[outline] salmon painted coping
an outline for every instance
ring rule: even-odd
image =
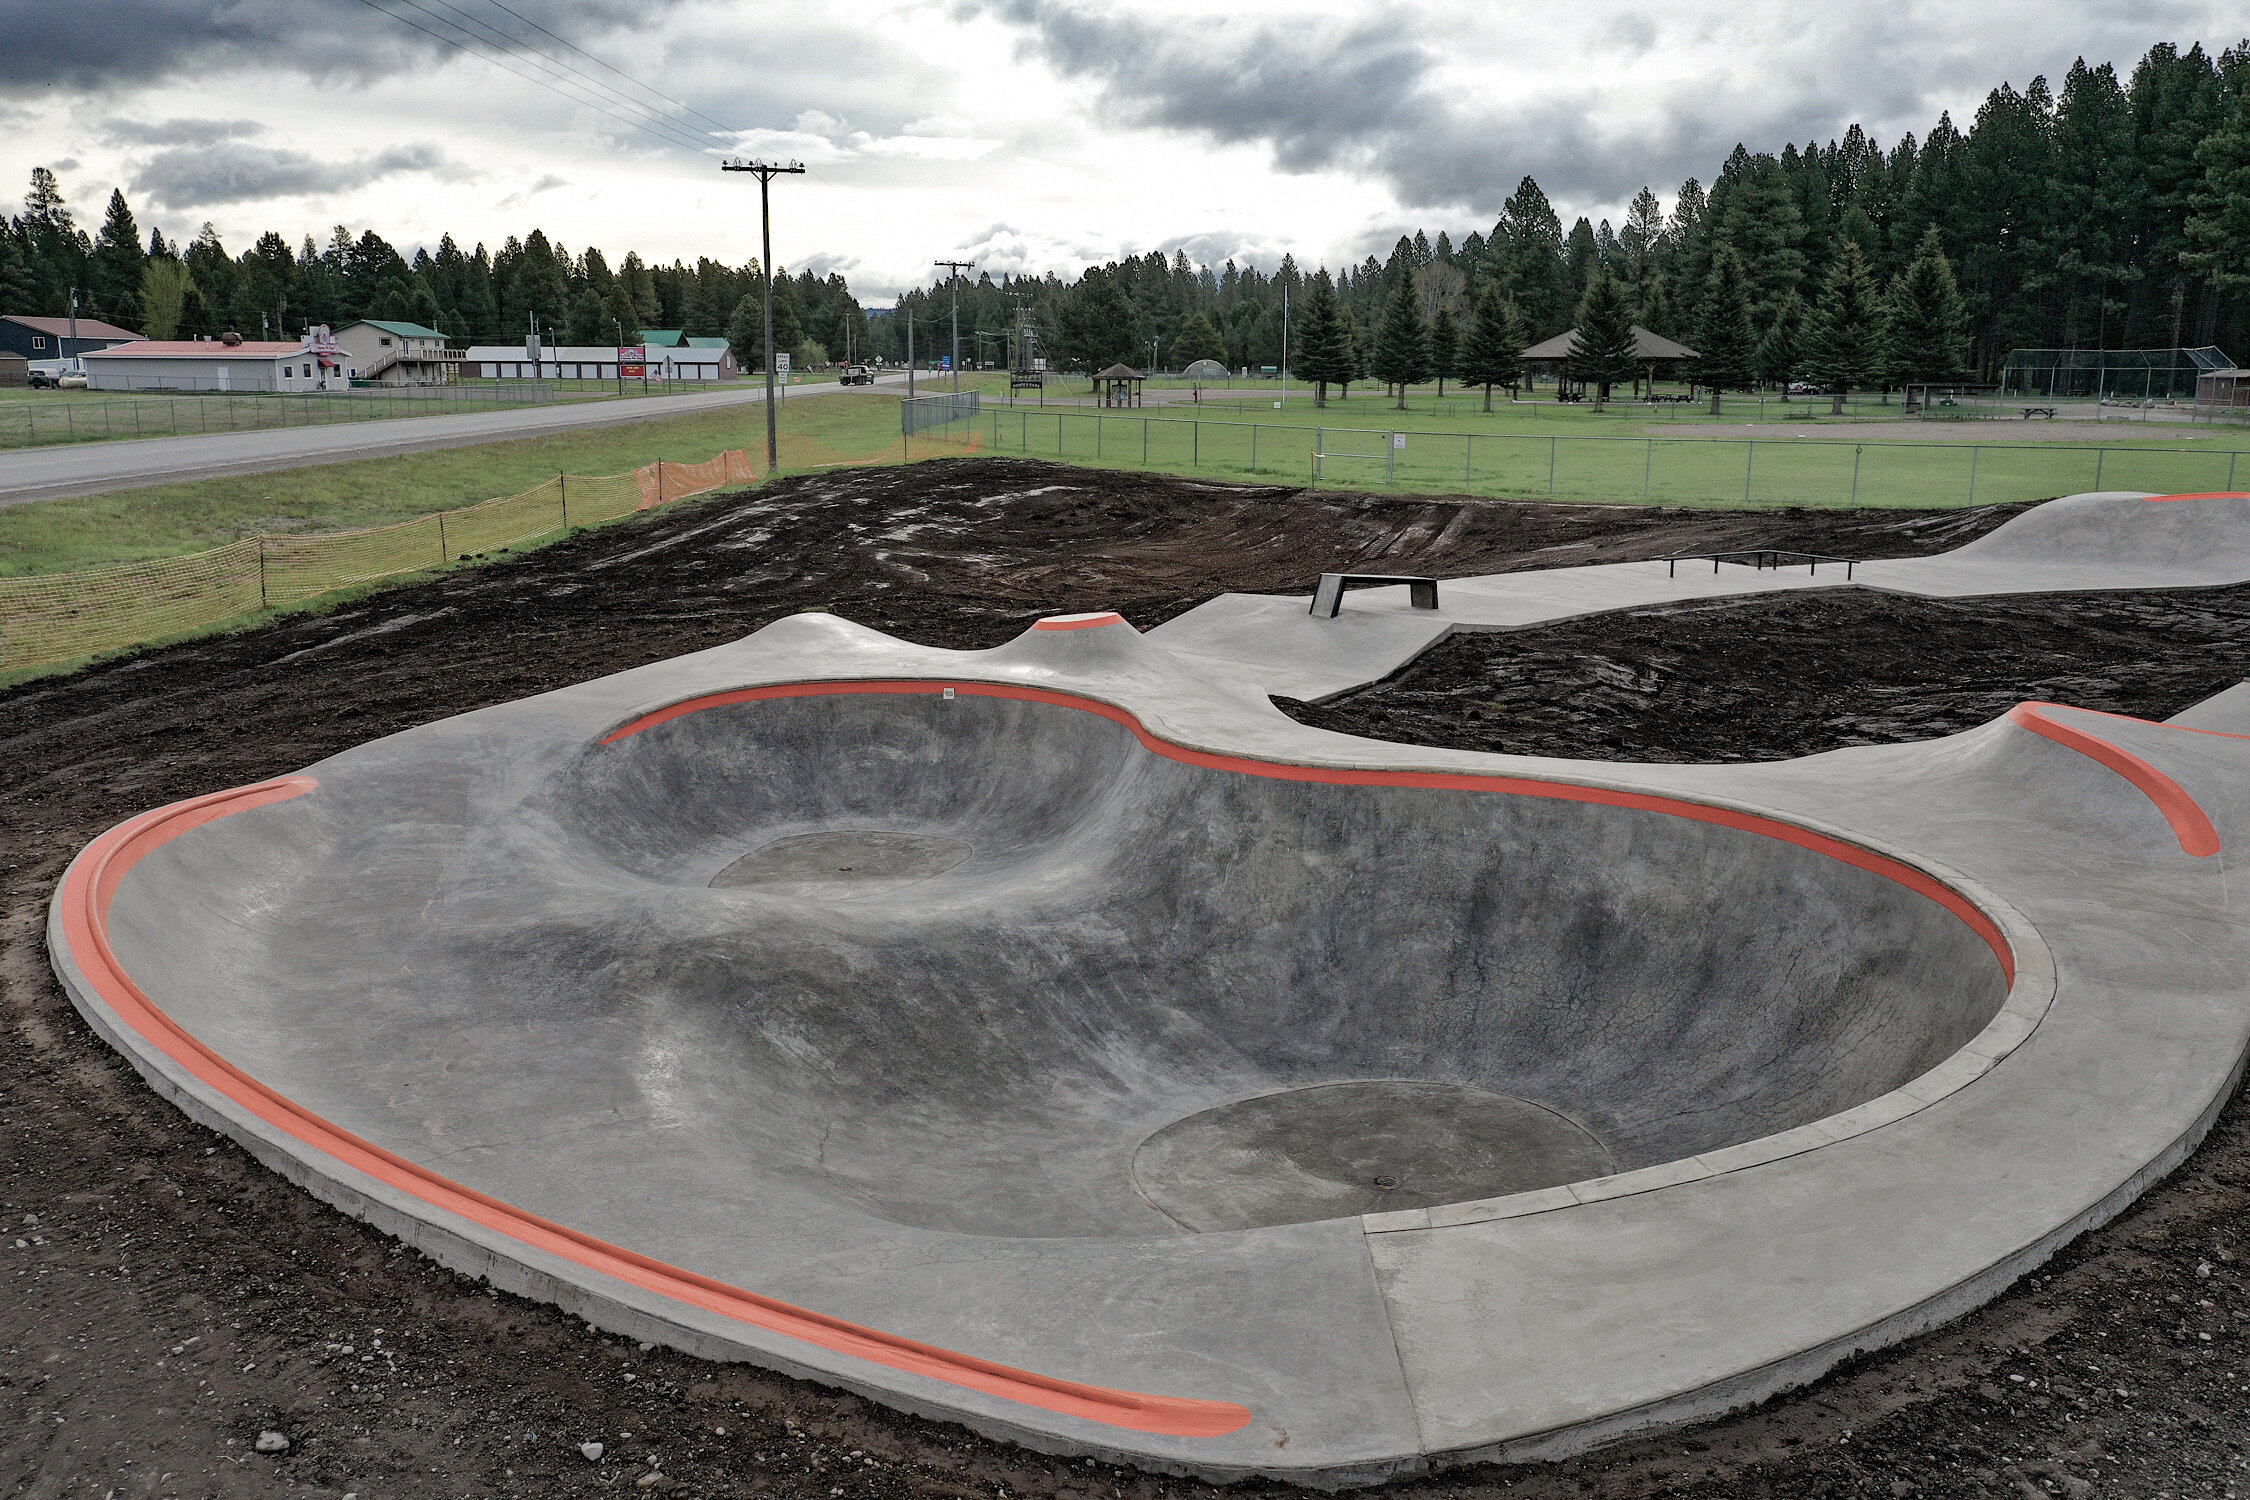
[[[1092,628],[1126,623],[1121,615],[1113,611],[1098,612],[1047,617],[1034,622],[1032,629],[1052,631],[1065,631]]]
[[[1576,802],[1664,814],[1776,839],[1886,878],[1946,908],[1972,930],[1992,952],[2011,988],[2018,970],[2014,950],[1997,923],[1985,911],[1947,883],[1903,861],[1780,819],[1676,797],[1541,779],[1488,774],[1383,770],[1305,765],[1195,750],[1158,737],[1127,710],[1090,698],[1043,689],[988,682],[906,679],[902,680],[844,680],[780,684],[700,695],[642,714],[605,735],[598,743],[607,746],[686,715],[735,704],[793,698],[866,695],[956,695],[1043,703],[1092,713],[1125,727],[1145,749],[1164,758],[1200,768],[1295,782],[1496,793]]]
[[[2250,499],[2250,492],[2201,492],[2193,493],[2148,496],[2143,498],[2149,503],[2162,503],[2180,501],[2206,499]]]
[[[2142,758],[2101,737],[2056,720],[2050,711],[2067,706],[2040,702],[2025,702],[2008,711],[2008,721],[2094,760],[2123,777],[2152,802],[2171,827],[2183,851],[2197,858],[2220,853],[2221,841],[2207,814],[2177,782]],[[2160,728],[2178,728],[2120,715],[2100,713],[2100,717]],[[2183,731],[2236,739],[2250,738],[2216,731],[2188,730]]]
[[[213,820],[307,795],[319,786],[312,777],[295,776],[207,795],[144,813],[103,833],[71,864],[58,897],[65,947],[90,988],[121,1025],[184,1071],[269,1128],[417,1200],[531,1248],[676,1302],[837,1353],[1046,1410],[1134,1431],[1189,1438],[1222,1436],[1246,1426],[1254,1414],[1237,1403],[1142,1394],[1047,1377],[883,1332],[768,1298],[633,1252],[537,1216],[464,1186],[353,1135],[250,1076],[172,1020],[130,977],[110,944],[107,926],[110,903],[128,872],[152,850]]]

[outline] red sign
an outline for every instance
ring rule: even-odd
[[[645,346],[619,347],[618,352],[621,378],[642,378],[645,373]]]

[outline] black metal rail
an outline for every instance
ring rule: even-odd
[[[1712,561],[1715,575],[1723,562],[1737,562],[1759,569],[1777,569],[1802,563],[1808,566],[1808,572],[1816,574],[1820,563],[1842,564],[1848,581],[1858,560],[1840,557],[1771,548],[1757,548],[1669,555],[1662,559],[1668,563],[1668,576],[1676,576],[1676,565],[1682,561]]]

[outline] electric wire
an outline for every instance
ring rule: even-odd
[[[411,17],[390,10],[376,0],[359,0],[362,4],[393,21],[407,26],[437,41],[555,93],[559,96],[603,114],[616,123],[637,130],[667,144],[705,154],[711,149],[707,143],[675,132],[678,127],[664,129],[617,113],[597,98],[591,99],[567,91],[553,79],[540,77],[509,65],[512,53],[497,57],[420,23]],[[474,42],[482,40],[470,32],[425,10],[424,14],[443,24],[453,24],[454,29]]]
[[[735,128],[705,113],[646,86],[598,56],[556,34],[498,0],[485,0],[488,4],[549,37],[558,43],[639,88],[643,88],[653,95],[687,114],[695,115],[728,134],[740,133]]]
[[[649,105],[604,80],[594,77],[567,60],[533,47],[522,39],[466,11],[449,0],[431,0],[465,22],[496,38],[496,42],[476,37],[488,45],[498,45],[511,56],[547,71],[546,63],[570,73],[573,86],[597,90],[627,108],[638,111],[657,124],[684,138],[697,140],[698,149],[711,150],[706,132],[682,125]],[[403,0],[428,14],[424,0]]]

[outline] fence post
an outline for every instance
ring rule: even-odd
[[[1474,434],[1465,434],[1464,439],[1464,481],[1465,485],[1473,484],[1473,448]]]
[[[1257,461],[1258,426],[1252,423],[1251,430],[1250,472],[1254,475],[1258,472]],[[2231,467],[2229,484],[2231,488]]]
[[[1556,452],[1559,439],[1551,435],[1550,440],[1550,470],[1548,492],[1551,496],[1555,492],[1556,472]]]
[[[445,522],[445,511],[437,512],[439,548],[440,554],[439,560],[441,564],[451,560],[450,552],[447,540]]]
[[[260,595],[260,609],[269,607],[266,567],[266,538],[261,534],[257,539],[258,549],[258,572]]]
[[[1975,495],[1978,463],[1980,448],[1973,445],[1967,499],[1967,503],[1973,506]]]
[[[1191,468],[1199,467],[1200,439],[1200,421],[1193,421],[1191,425]]]
[[[1653,439],[1648,439],[1644,461],[1644,503],[1650,498],[1653,462]]]
[[[567,504],[567,484],[566,475],[558,470],[558,489],[561,511],[561,521],[562,529],[567,530],[569,526]]]
[[[1863,445],[1855,444],[1854,460],[1851,495],[1851,507],[1856,510]]]
[[[1096,457],[1098,461],[1103,457],[1103,417],[1098,411],[1096,415],[1097,427],[1097,446]]]
[[[2230,456],[2227,480],[2224,487],[2230,491],[2234,488],[2236,469],[2240,451],[2230,451]]]
[[[2097,465],[2093,485],[2095,491],[2100,491],[2103,471],[2106,458],[2106,448],[2097,448]]]
[[[1752,479],[1754,463],[1755,440],[1747,440],[1746,445],[1746,457],[1744,499],[1746,506],[1750,504]]]
[[[1142,421],[1143,451],[1142,455],[1144,466],[1149,462],[1149,449],[1150,419],[1143,417]]]

